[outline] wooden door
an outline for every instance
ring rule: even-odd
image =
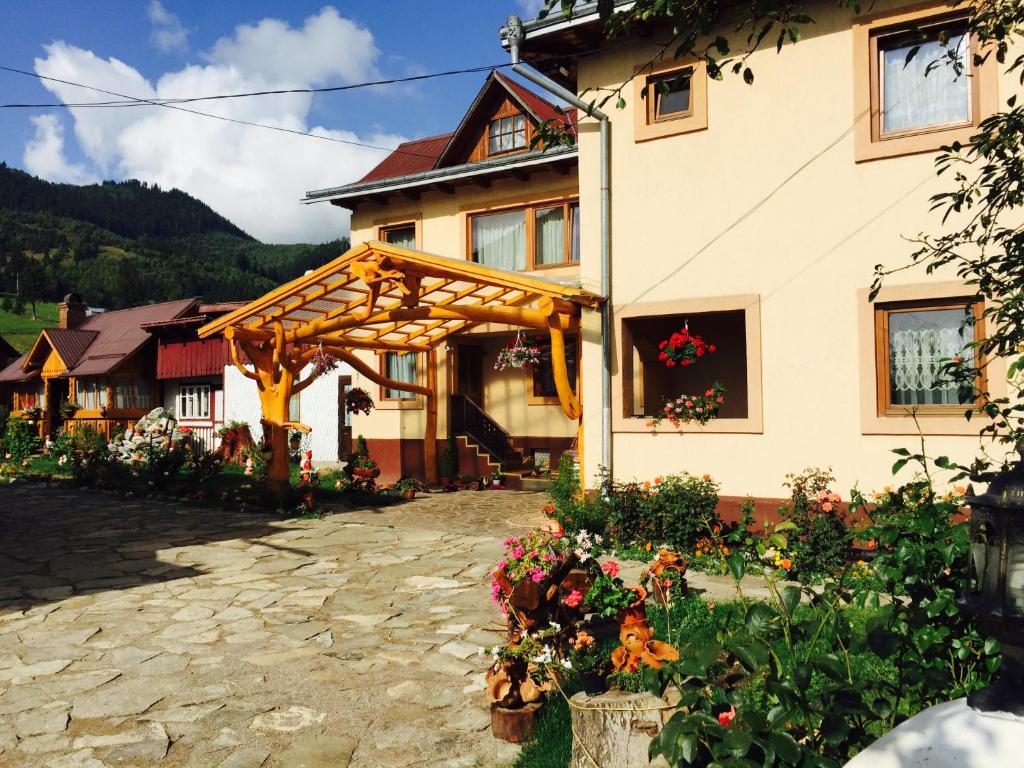
[[[482,380],[483,352],[480,346],[468,344],[457,344],[456,349],[456,369],[454,394],[463,395],[484,409]]]

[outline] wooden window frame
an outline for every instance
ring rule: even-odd
[[[971,407],[971,403],[958,403],[946,405],[920,405],[916,406],[894,405],[890,401],[889,316],[894,313],[959,309],[969,306],[974,319],[974,342],[984,338],[984,303],[971,296],[956,296],[947,298],[878,302],[873,305],[876,384],[876,412],[878,416],[905,416],[912,412],[924,415],[946,415],[961,416],[967,408]],[[983,356],[977,361],[983,372],[976,384],[983,392],[987,384]]]
[[[560,401],[557,395],[551,396],[540,395],[536,394],[536,371],[533,366],[525,366],[527,399],[528,405],[560,406]],[[580,334],[567,335],[565,339],[575,338],[576,379],[573,390],[578,395],[580,388],[582,357],[582,338]],[[544,342],[550,344],[549,339]]]
[[[386,393],[389,388],[383,385],[378,385],[378,408],[385,409],[418,409],[424,407],[424,398],[416,392],[406,392],[400,397],[388,397]],[[411,351],[404,354],[414,355],[416,362],[416,384],[422,385],[425,378],[425,355]],[[381,376],[387,376],[387,368],[386,364],[387,352],[383,352],[377,355],[378,361],[378,370]]]
[[[395,230],[412,228],[414,231],[414,240],[416,249],[422,249],[421,236],[421,218],[415,218],[398,221],[391,221],[375,225],[375,235],[374,239],[380,242],[387,243],[386,236],[388,232]]]
[[[524,152],[529,149],[530,137],[530,123],[525,114],[521,112],[511,114],[495,115],[488,120],[484,138],[486,157],[494,157]],[[513,128],[510,135],[514,138],[517,132],[514,127],[515,117],[523,118],[523,145],[503,150],[492,150],[490,145],[491,133],[491,128],[494,124],[507,119],[512,121]],[[506,135],[499,130],[498,137]]]
[[[882,132],[881,100],[883,83],[880,68],[881,41],[915,29],[926,29],[961,24],[969,18],[969,9],[955,8],[946,0],[934,1],[861,17],[853,21],[854,75],[854,135],[855,161],[861,162],[935,151],[954,142],[966,143],[982,120],[998,109],[998,74],[995,59],[991,56],[979,66],[974,65],[974,57],[982,52],[976,36],[971,36],[967,54],[968,70],[963,76],[970,78],[970,121],[952,124],[934,125],[886,134]]]
[[[214,393],[215,391],[212,383],[199,381],[179,383],[177,393],[175,397],[175,407],[178,421],[212,421],[215,410]],[[204,416],[184,416],[181,412],[180,404],[183,390],[189,387],[197,388],[204,387],[208,390],[207,399],[209,412]]]
[[[633,109],[634,117],[634,142],[641,142],[708,129],[708,81],[705,61],[690,55],[679,60],[664,61],[657,64],[645,64],[635,69]],[[656,115],[655,85],[677,76],[686,70],[690,70],[690,103],[687,112],[661,116]]]
[[[525,231],[526,263],[523,272],[579,266],[580,261],[572,261],[572,205],[579,205],[579,197],[568,197],[484,210],[467,212],[466,219],[466,250],[467,262],[480,263],[474,260],[473,237],[473,222],[474,218],[497,214],[523,211],[525,219]],[[563,232],[564,260],[560,262],[541,264],[536,263],[536,215],[537,211],[559,207],[563,208]]]

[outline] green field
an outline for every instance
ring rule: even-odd
[[[26,352],[32,345],[41,329],[56,326],[58,319],[58,309],[55,303],[39,301],[36,306],[37,319],[33,320],[31,314],[31,304],[26,304],[24,315],[17,314],[0,309],[0,335],[20,352]]]

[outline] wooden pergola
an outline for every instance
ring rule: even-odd
[[[371,242],[355,247],[329,263],[200,328],[200,338],[222,333],[229,343],[234,366],[258,385],[264,431],[273,451],[267,475],[273,492],[284,495],[288,482],[287,430],[310,431],[308,426],[288,421],[289,399],[314,381],[315,372],[300,380],[301,373],[318,353],[334,355],[374,382],[388,388],[420,394],[426,398],[424,460],[427,482],[437,482],[437,348],[450,336],[482,323],[494,323],[546,332],[551,340],[553,377],[562,411],[582,427],[582,408],[568,378],[563,334],[579,330],[581,309],[599,306],[601,298],[561,283],[378,242]],[[391,380],[353,353],[360,349],[378,353],[426,353],[427,385]],[[253,367],[243,365],[243,353]]]

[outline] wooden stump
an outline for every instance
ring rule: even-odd
[[[522,707],[513,709],[492,705],[491,712],[491,726],[493,737],[512,743],[521,743],[529,740],[533,735],[536,717],[540,706],[540,702],[533,702]]]
[[[648,749],[651,741],[660,731],[664,722],[674,711],[665,701],[649,693],[632,693],[612,691],[595,697],[580,692],[571,698],[570,707],[574,737],[569,768],[643,768],[667,765],[661,757],[652,762],[648,760]]]

